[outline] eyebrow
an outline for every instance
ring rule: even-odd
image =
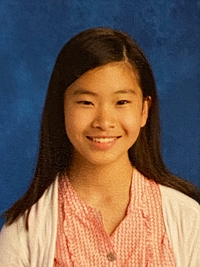
[[[84,89],[78,89],[72,94],[75,95],[88,95],[97,96],[97,93]],[[119,90],[115,92],[113,93],[115,94],[136,94],[136,92],[132,89],[121,89],[123,90]]]
[[[122,89],[124,90],[120,90],[116,92],[114,93],[116,94],[136,94],[136,92],[132,89]]]
[[[79,89],[77,90],[72,94],[75,95],[86,95],[84,94],[88,95],[91,95],[96,96],[97,94],[91,91],[83,89]]]

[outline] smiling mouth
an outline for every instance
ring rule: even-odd
[[[114,137],[91,137],[87,136],[88,139],[94,142],[99,143],[109,143],[114,141],[121,137],[122,136]]]

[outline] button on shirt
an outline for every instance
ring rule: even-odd
[[[98,210],[89,206],[82,200],[78,197],[67,177],[63,177],[59,179],[58,222],[56,249],[54,263],[54,267],[88,267],[92,266],[97,267],[105,267],[110,266],[117,267],[121,266],[128,267],[138,267],[155,266],[171,267],[176,266],[173,251],[170,245],[168,237],[166,233],[162,211],[162,204],[160,191],[158,185],[153,181],[148,180],[134,168],[131,190],[130,200],[125,218],[110,236],[105,231],[101,214]]]

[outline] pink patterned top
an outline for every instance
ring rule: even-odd
[[[102,220],[101,213],[95,209],[89,206],[82,200],[77,195],[67,178],[59,180],[58,221],[56,248],[54,263],[54,267],[86,267],[95,266],[104,267],[111,266],[115,267],[119,266],[130,267],[159,267],[172,267],[176,266],[174,254],[166,232],[162,210],[162,204],[160,191],[158,185],[153,181],[148,180],[136,170],[134,170],[132,183],[130,200],[126,216],[110,237],[104,229]]]

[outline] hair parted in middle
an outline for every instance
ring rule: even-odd
[[[64,94],[68,87],[77,79],[86,72],[93,69],[107,64],[113,62],[129,62],[134,70],[139,75],[139,82],[142,92],[144,98],[151,97],[151,105],[146,125],[141,128],[139,136],[135,143],[128,151],[130,161],[136,169],[149,179],[180,191],[200,202],[199,192],[195,186],[171,174],[165,166],[161,155],[159,114],[158,99],[155,82],[151,68],[146,57],[134,39],[125,33],[120,31],[107,28],[92,28],[80,33],[67,42],[62,49],[57,58],[50,80],[42,117],[39,153],[35,174],[32,182],[28,190],[23,197],[14,204],[5,214],[7,217],[7,224],[11,223],[28,210],[28,215],[33,204],[37,202],[49,186],[56,178],[59,173],[65,173],[69,167],[73,151],[73,147],[66,134],[64,116]]]

